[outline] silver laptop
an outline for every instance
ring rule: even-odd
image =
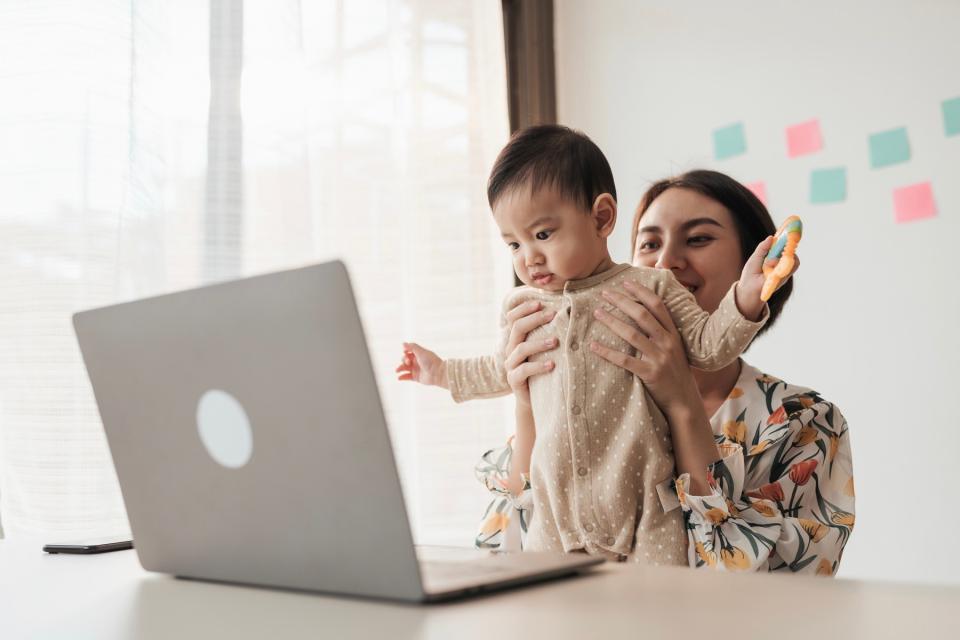
[[[467,550],[463,558],[427,560],[415,549],[383,410],[348,275],[342,262],[330,262],[77,313],[74,325],[113,457],[140,562],[145,569],[184,577],[421,602],[440,600],[579,572],[603,560],[582,554],[560,555],[527,553],[487,555]]]

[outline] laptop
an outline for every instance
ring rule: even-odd
[[[139,560],[145,569],[188,578],[428,603],[578,573],[603,561],[584,554],[485,554],[471,549],[460,555],[419,553],[414,545],[390,438],[350,281],[344,264],[338,261],[243,279],[77,313],[72,318],[117,473]]]

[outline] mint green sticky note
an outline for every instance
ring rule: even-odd
[[[879,168],[908,161],[911,157],[906,128],[898,128],[870,135],[869,140],[870,155],[872,168]]]
[[[838,202],[845,200],[846,194],[846,168],[841,167],[837,168],[819,169],[811,171],[810,192],[810,202],[816,204]]]
[[[746,151],[746,144],[743,123],[736,123],[731,125],[714,130],[713,135],[715,158],[718,160],[742,154]]]
[[[960,134],[960,97],[954,98],[943,101],[942,106],[945,134],[947,136],[952,136]]]

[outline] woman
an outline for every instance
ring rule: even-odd
[[[599,320],[637,349],[636,357],[595,344],[593,353],[639,376],[670,425],[678,476],[671,492],[664,492],[664,508],[681,507],[686,521],[690,566],[723,570],[786,571],[834,575],[854,524],[854,494],[848,426],[839,409],[812,390],[790,384],[763,373],[740,360],[718,371],[706,372],[689,367],[677,330],[659,298],[643,287],[610,292],[610,300],[634,321],[633,326],[608,316]],[[765,207],[748,189],[722,173],[699,170],[653,184],[641,200],[632,227],[633,264],[668,269],[691,290],[702,308],[713,312],[740,273],[752,249],[776,229]],[[478,476],[496,495],[484,518],[477,545],[513,547],[532,514],[526,490],[516,496],[501,487],[517,487],[516,478],[509,476],[509,448],[488,452],[477,469]],[[516,394],[528,393],[527,379],[545,372],[525,361],[531,354],[551,350],[541,342],[524,343],[527,332],[547,321],[542,314],[526,308],[516,313],[508,351],[509,378]],[[771,328],[792,291],[792,278],[779,288],[769,302],[770,318],[761,333]],[[518,420],[532,422],[532,417],[518,412]]]

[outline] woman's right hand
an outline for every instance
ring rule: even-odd
[[[528,334],[535,329],[548,323],[554,318],[555,312],[542,309],[540,301],[528,301],[510,310],[507,314],[506,318],[511,327],[505,351],[506,356],[504,363],[507,373],[507,379],[519,404],[530,405],[530,399],[528,381],[530,377],[552,371],[555,365],[553,359],[537,362],[529,362],[528,357],[557,348],[558,342],[556,337],[539,340],[527,340]]]

